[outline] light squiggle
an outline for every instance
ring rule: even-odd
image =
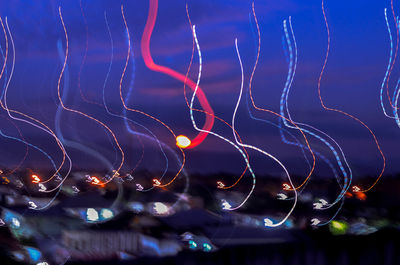
[[[150,40],[152,32],[153,31],[157,15],[158,5],[158,0],[150,0],[149,11],[148,17],[142,37],[141,44],[141,49],[143,58],[146,65],[149,69],[166,74],[180,81],[186,83],[194,91],[196,85],[191,79],[187,79],[184,75],[173,70],[167,67],[158,65],[153,61],[150,51]],[[205,139],[207,135],[207,131],[209,131],[212,129],[214,122],[214,113],[204,93],[201,88],[198,88],[198,93],[197,97],[202,107],[205,111],[206,115],[205,119],[206,119],[203,129],[195,138],[191,139],[191,144],[186,148],[193,148],[202,143]]]
[[[319,98],[322,106],[325,110],[336,112],[340,113],[358,122],[366,128],[372,136],[378,150],[381,156],[383,161],[383,165],[381,170],[376,180],[367,188],[359,191],[362,192],[366,192],[371,190],[378,182],[383,175],[386,165],[386,159],[382,151],[378,141],[375,135],[369,127],[363,122],[359,119],[352,115],[338,109],[332,108],[326,106],[321,95],[321,82],[327,63],[329,54],[330,46],[330,33],[329,26],[326,15],[324,5],[324,0],[322,0],[322,11],[325,24],[327,32],[327,48],[324,62],[319,76],[317,85]]]
[[[198,53],[199,59],[199,68],[197,81],[195,89],[190,102],[190,115],[193,126],[197,131],[202,132],[213,135],[223,140],[228,143],[234,147],[239,151],[243,158],[251,175],[253,180],[251,189],[245,198],[238,206],[234,207],[224,208],[227,210],[234,210],[238,209],[244,205],[253,193],[256,183],[256,178],[254,173],[249,163],[249,161],[246,155],[243,151],[238,145],[226,138],[216,133],[211,131],[207,131],[198,127],[194,118],[193,113],[193,106],[194,100],[196,96],[198,85],[200,81],[202,69],[202,59],[200,47],[197,38],[195,29],[195,25],[193,25],[192,30],[193,35]]]
[[[108,183],[113,180],[114,177],[118,175],[124,163],[124,153],[113,131],[106,125],[102,122],[94,118],[87,114],[83,113],[83,112],[72,109],[65,106],[62,98],[60,95],[60,84],[66,65],[68,57],[69,49],[68,35],[67,32],[62,15],[61,10],[61,5],[59,8],[59,16],[64,30],[66,43],[65,58],[63,66],[58,79],[57,88],[57,92],[60,103],[63,109],[83,116],[92,120],[96,122],[106,129],[112,136],[121,154],[121,162],[119,166],[114,172],[111,178],[103,182],[101,182],[96,185],[104,185]]]
[[[123,6],[121,4],[121,11],[124,23],[128,37],[128,50],[125,65],[120,79],[119,88],[120,99],[122,103],[124,108],[129,111],[138,113],[152,119],[161,124],[174,136],[174,139],[176,139],[176,135],[175,134],[169,126],[157,118],[153,116],[142,111],[130,108],[127,106],[124,98],[122,94],[122,84],[125,74],[129,62],[131,47],[131,43],[129,29],[125,18]],[[180,174],[185,164],[186,158],[185,154],[182,149],[178,146],[179,150],[181,151],[182,157],[182,164],[175,176],[170,181],[165,184],[158,184],[157,186],[161,187],[165,187],[169,185],[175,181],[175,180]]]
[[[67,139],[64,137],[63,132],[61,127],[62,115],[65,113],[63,109],[60,104],[57,104],[57,109],[56,111],[54,125],[55,123],[55,131],[57,136],[63,144],[67,147],[75,149],[82,153],[95,158],[101,163],[107,167],[110,172],[116,167],[101,153],[91,148],[80,141]],[[69,75],[68,66],[67,64],[63,76],[64,78],[63,83],[63,90],[61,96],[63,99],[67,97],[69,90]],[[58,39],[57,44],[57,49],[59,57],[61,64],[64,62],[65,56],[64,50],[62,46],[62,41]],[[116,148],[114,146],[114,151]],[[112,139],[108,139],[112,141]]]
[[[396,47],[393,60],[388,73],[386,81],[386,92],[389,103],[392,109],[397,110],[392,102],[392,100],[389,93],[389,83],[391,75],[393,69],[397,58],[399,45],[399,31],[400,29],[398,17],[397,18],[394,11],[393,0],[391,0],[391,9],[393,17],[394,22],[395,20],[396,32]],[[385,17],[386,15],[386,10],[385,12]]]
[[[235,133],[233,133],[237,144],[245,148],[249,148],[259,152],[267,156],[272,159],[277,163],[280,165],[280,166],[284,171],[289,181],[290,185],[294,192],[294,201],[293,205],[287,215],[279,222],[275,224],[268,224],[268,226],[273,227],[279,226],[285,222],[289,217],[295,208],[297,204],[297,192],[295,187],[292,182],[290,175],[286,168],[282,163],[282,162],[272,155],[259,148],[255,147],[251,145],[243,144],[239,143]],[[244,77],[242,61],[240,55],[237,43],[237,39],[235,39],[235,46],[241,70],[241,84],[240,91],[236,106],[235,107],[232,118],[232,127],[235,128],[235,121],[237,110],[239,106],[241,99],[243,91],[243,87]]]
[[[250,107],[249,88],[250,87],[247,87],[246,94],[246,105],[248,113],[251,119],[265,123],[273,126],[279,129],[282,141],[287,144],[296,146],[301,148],[302,154],[309,168],[310,171],[312,167],[309,159],[306,154],[307,147],[301,144],[300,140],[293,134],[288,130],[283,127],[282,126],[282,122],[280,118],[277,125],[276,123],[275,123],[266,119],[258,118],[254,116]],[[251,27],[253,36],[256,41],[255,33],[253,29],[253,26],[251,22],[251,15],[249,14],[250,25]],[[292,138],[294,142],[289,141],[285,138],[285,134],[287,134]],[[255,41],[256,42],[255,46],[257,51],[256,55],[256,57],[258,52],[258,48],[260,44],[259,42]],[[313,151],[314,153],[317,157],[322,157],[320,156],[322,155],[317,152]],[[255,64],[258,63],[257,60]]]
[[[295,187],[295,189],[299,189],[305,185],[309,180],[315,168],[316,159],[314,154],[313,151],[310,146],[307,138],[304,133],[297,125],[281,115],[271,110],[266,109],[256,106],[255,102],[252,95],[252,82],[258,62],[260,55],[260,45],[261,41],[260,32],[256,15],[255,16],[254,1],[252,4],[252,9],[254,18],[256,23],[258,34],[259,44],[257,52],[256,62],[255,63],[250,77],[249,86],[249,92],[251,101],[253,106],[256,110],[272,114],[291,123],[292,124],[297,128],[302,135],[306,143],[307,147],[311,154],[312,155],[313,161],[312,167],[308,175],[305,179],[299,186]]]
[[[204,113],[208,115],[212,115],[216,119],[228,126],[231,130],[233,129],[231,125],[224,120],[212,113],[209,113],[204,110],[193,108],[193,106],[190,106],[186,93],[186,84],[193,60],[195,45],[195,40],[193,35],[192,33],[193,38],[192,39],[192,52],[190,61],[187,72],[185,77],[184,86],[183,88],[185,101],[189,109],[197,112]],[[241,181],[248,169],[247,164],[244,170],[243,170],[241,174],[231,185],[227,185],[221,182],[222,181],[217,181],[218,188],[223,189],[230,189],[234,187]],[[188,10],[188,6],[186,3],[186,12],[188,20],[191,30],[192,31],[193,26],[191,22],[190,16]],[[242,141],[239,134],[235,131],[235,133],[239,139],[240,143]],[[245,148],[244,150],[243,150],[246,155],[247,159],[249,159],[249,156]]]
[[[4,90],[4,104],[0,99],[0,105],[8,114],[12,119],[27,123],[52,135],[55,139],[57,144],[61,150],[63,154],[63,158],[60,165],[55,172],[49,179],[39,182],[41,184],[51,181],[54,177],[58,176],[59,172],[65,163],[66,158],[69,162],[69,168],[67,173],[63,179],[55,188],[44,191],[42,192],[52,192],[59,188],[63,183],[66,179],[70,172],[72,163],[64,147],[60,141],[54,133],[48,126],[36,119],[28,115],[18,111],[8,108],[7,103],[7,93],[10,82],[14,71],[15,61],[15,48],[14,43],[11,32],[8,25],[8,21],[6,17],[6,24],[8,32],[9,33],[13,51],[12,66],[10,74]],[[0,16],[0,21],[3,31],[5,38],[6,44],[6,48],[5,57],[2,69],[0,75],[0,80],[3,75],[7,61],[8,55],[8,41],[7,34],[2,20]],[[15,117],[11,113],[19,115],[30,120],[27,120]]]
[[[86,97],[81,87],[81,77],[83,69],[85,63],[87,58],[88,46],[88,37],[89,39],[88,32],[88,26],[87,21],[84,10],[82,4],[82,0],[79,1],[82,17],[84,22],[85,28],[85,49],[83,58],[81,62],[78,74],[78,87],[82,100],[88,103],[93,104],[99,105],[101,106],[102,105],[98,103],[90,100]]]
[[[123,119],[129,133],[135,135],[142,137],[146,137],[152,141],[156,142],[159,148],[165,159],[166,164],[163,172],[160,178],[161,181],[167,172],[168,168],[168,159],[164,151],[163,144],[165,147],[165,144],[160,142],[160,140],[155,136],[153,132],[146,127],[139,123],[130,119],[125,116],[116,114],[114,111],[112,111],[106,102],[105,93],[105,89],[110,73],[113,61],[114,54],[113,49],[114,45],[106,14],[106,11],[104,14],[105,21],[110,39],[111,49],[111,55],[110,62],[103,86],[103,104],[108,114],[113,116],[118,117]],[[132,130],[128,122],[132,123],[142,128],[150,134],[151,136],[144,134],[137,132],[139,131]],[[145,190],[141,190],[144,192],[150,190],[154,188],[153,184],[149,189]],[[173,152],[171,148],[168,149]],[[130,95],[128,93],[127,97]]]
[[[28,155],[29,151],[29,146],[27,145],[25,145],[25,153],[23,159],[19,162],[15,168],[6,173],[3,172],[2,175],[6,176],[10,176],[11,175],[19,169],[22,165],[22,164],[26,159]],[[17,130],[22,140],[25,141],[25,140],[20,129],[15,123],[10,120],[10,121]],[[4,90],[7,84],[7,69],[5,69],[4,77],[5,77],[4,85]],[[0,51],[3,58],[3,60],[7,61],[6,60],[6,57],[4,56],[4,52],[0,44]],[[5,91],[3,90],[1,95],[0,97],[0,101],[3,99]]]
[[[286,107],[286,111],[288,118],[299,126],[302,126],[302,130],[307,133],[316,138],[325,144],[331,151],[334,155],[336,159],[338,165],[343,175],[344,181],[343,187],[339,184],[342,190],[335,201],[331,204],[325,207],[321,207],[320,209],[326,209],[331,207],[340,201],[350,186],[352,178],[352,172],[340,145],[332,138],[329,135],[314,127],[306,124],[300,123],[293,121],[289,111],[288,102],[288,98],[291,86],[292,86],[294,78],[296,72],[297,60],[297,46],[295,37],[291,23],[291,18],[289,18],[289,23],[291,31],[291,35],[293,39],[295,51],[295,58],[293,61],[293,50],[289,35],[287,29],[286,20],[283,22],[285,35],[289,51],[290,60],[287,80],[281,97],[280,110],[281,115],[285,117],[284,106]],[[283,120],[283,122],[287,127],[296,129],[285,121],[287,120]],[[342,163],[341,159],[342,157],[349,173],[349,175],[344,167]],[[335,149],[326,139],[329,139],[336,147]],[[308,128],[318,133],[315,133],[305,128]],[[340,156],[336,150],[336,148],[340,151]],[[322,135],[327,138],[325,139],[319,135]]]
[[[389,36],[390,42],[390,51],[389,60],[386,72],[385,71],[385,75],[381,85],[380,94],[380,100],[381,106],[385,116],[389,118],[393,118],[395,117],[391,116],[388,114],[384,105],[383,96],[385,85],[385,83],[388,87],[388,82],[387,82],[389,78],[389,74],[392,68],[393,52],[393,38],[387,16],[387,10],[385,7],[384,12],[385,20]]]
[[[5,173],[4,171],[1,175],[5,176],[9,176],[16,172],[17,170],[21,168],[22,165],[25,161],[28,155],[29,151],[29,146],[25,144],[25,152],[23,157],[17,164],[14,168]],[[25,142],[25,140],[20,129],[16,124],[11,121],[10,121],[17,130],[20,138],[15,138],[17,139],[21,139],[21,142]],[[3,137],[7,138],[9,138],[4,135],[2,134]],[[0,133],[1,135],[1,131],[0,129]]]

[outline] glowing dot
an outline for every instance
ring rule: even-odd
[[[92,182],[90,182],[94,185],[98,185],[100,182],[100,180],[96,177],[92,176],[94,177],[91,177]]]
[[[136,213],[140,213],[144,211],[144,207],[143,204],[142,204],[139,202],[132,202],[128,204],[129,208],[134,212]]]
[[[188,148],[186,147],[190,146],[191,142],[189,138],[183,135],[180,135],[176,137],[176,145],[181,148]]]
[[[228,202],[224,199],[223,198],[221,202],[222,206],[222,209],[227,210],[231,209],[232,207],[229,202]]]
[[[161,182],[157,179],[153,179],[153,183],[155,183],[152,185],[156,186],[160,186],[161,184]]]
[[[91,176],[89,175],[85,175],[86,182],[91,182],[92,180]]]
[[[101,217],[104,219],[109,219],[113,217],[114,215],[114,214],[111,210],[107,209],[102,209],[100,213]]]
[[[47,190],[47,189],[44,185],[40,183],[39,186],[40,187],[39,191],[43,192]]]
[[[31,260],[35,262],[40,260],[38,259],[40,259],[42,255],[40,251],[32,247],[25,247],[25,249],[26,249]]]
[[[322,209],[323,205],[320,203],[314,203],[313,206],[314,209]]]
[[[328,204],[328,202],[326,200],[322,199],[320,199],[319,202],[324,206]]]
[[[153,205],[153,210],[155,214],[160,215],[165,215],[169,213],[169,207],[163,203],[159,202],[155,202]]]
[[[10,183],[10,180],[6,177],[1,177],[3,181],[4,180],[5,185],[6,184]]]
[[[20,261],[24,260],[24,254],[20,252],[13,252],[14,257],[18,260]]]
[[[97,211],[93,208],[88,208],[86,213],[87,217],[87,220],[90,221],[97,221],[99,220],[99,216]]]
[[[37,206],[34,202],[30,201],[29,202],[30,207],[28,208],[35,209],[37,208]]]
[[[78,193],[80,191],[76,186],[72,186],[72,190],[76,193]]]
[[[39,183],[40,182],[40,178],[36,175],[33,175],[31,176],[33,180],[32,179],[32,183]]]
[[[210,252],[212,249],[211,245],[207,243],[203,243],[203,248],[205,252]]]
[[[357,199],[364,201],[366,200],[367,196],[366,197],[365,193],[361,192],[357,192],[356,195]]]
[[[20,187],[25,186],[23,184],[20,180],[16,180],[17,186],[18,188],[22,188]]]
[[[278,193],[277,195],[279,200],[285,200],[289,197],[287,195],[282,193]]]
[[[12,224],[15,228],[19,228],[20,226],[20,221],[16,218],[15,217],[11,219]]]
[[[189,242],[189,248],[193,249],[197,248],[197,243],[195,241],[191,240]]]
[[[182,234],[183,240],[188,240],[186,241],[193,240],[193,234],[189,232],[186,232]]]
[[[264,226],[269,227],[273,225],[273,221],[272,220],[268,218],[264,218]]]
[[[319,224],[321,221],[319,219],[315,218],[314,217],[311,221],[311,225],[315,226]]]
[[[348,224],[344,222],[340,221],[333,221],[329,224],[329,228],[332,234],[337,235],[341,235],[346,234],[346,232],[348,228]]]

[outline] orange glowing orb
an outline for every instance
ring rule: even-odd
[[[183,135],[180,135],[176,137],[176,145],[181,148],[186,148],[191,145],[191,140],[187,137]]]

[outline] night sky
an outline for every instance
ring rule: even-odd
[[[16,58],[14,74],[8,89],[7,102],[9,107],[35,117],[53,129],[59,127],[65,139],[88,147],[116,165],[120,158],[109,135],[101,126],[79,115],[63,111],[57,123],[56,114],[58,106],[57,83],[64,57],[60,57],[65,49],[64,31],[57,11],[60,5],[69,36],[69,56],[61,87],[67,90],[64,101],[67,106],[84,112],[107,124],[116,134],[127,156],[125,171],[131,170],[145,152],[139,168],[162,171],[166,162],[154,141],[128,133],[123,119],[108,114],[103,107],[103,89],[107,104],[115,113],[123,114],[119,93],[119,82],[125,63],[128,47],[127,35],[121,13],[121,3],[124,8],[131,39],[133,58],[129,63],[123,83],[123,92],[129,106],[153,115],[168,124],[177,135],[182,134],[192,138],[198,134],[193,128],[183,94],[183,84],[164,74],[151,71],[146,66],[141,55],[140,43],[147,17],[149,5],[148,1],[67,0],[63,1],[26,0],[22,1],[0,1],[0,13],[2,20],[6,17],[15,43]],[[370,133],[359,123],[341,114],[327,111],[322,108],[318,96],[317,84],[327,48],[327,34],[320,1],[283,0],[279,1],[265,0],[254,3],[261,33],[261,54],[253,82],[253,96],[258,106],[279,112],[280,97],[288,74],[287,48],[283,44],[283,21],[291,18],[298,49],[298,66],[289,97],[289,106],[293,120],[311,125],[327,133],[340,144],[356,177],[377,176],[382,168],[382,159]],[[390,43],[383,9],[388,8],[389,22],[395,34],[395,29],[389,0],[364,1],[326,0],[325,7],[331,35],[331,48],[327,65],[321,83],[321,92],[327,106],[342,110],[357,117],[368,125],[375,134],[387,159],[386,175],[399,172],[400,129],[394,120],[385,117],[381,108],[379,94],[389,59]],[[187,3],[191,21],[195,25],[203,59],[203,68],[201,85],[216,115],[229,123],[240,91],[241,73],[234,42],[237,37],[244,68],[246,92],[257,53],[257,31],[252,14],[252,1],[184,1],[160,0],[157,19],[151,40],[151,52],[155,62],[185,74],[188,68],[192,52],[192,33],[186,14]],[[282,143],[278,127],[250,117],[244,94],[237,114],[236,128],[244,142],[258,147],[276,156],[294,173],[304,175],[309,169],[300,148]],[[245,166],[241,156],[232,146],[210,135],[200,146],[186,151],[187,159],[186,170],[191,173],[230,172],[239,175]],[[62,155],[50,134],[18,121],[12,121],[2,109],[0,129],[3,133],[18,137],[17,125],[25,139],[45,150],[59,163]],[[25,154],[25,144],[2,137],[0,141],[2,167],[16,166]],[[166,129],[150,119],[136,113],[128,113],[127,117],[150,129],[158,138],[177,151],[175,140]],[[106,168],[97,156],[65,144],[75,168]],[[250,160],[257,174],[282,175],[282,170],[270,159],[249,149]],[[50,167],[49,159],[32,149],[22,167],[35,168]],[[311,147],[335,163],[333,154],[319,141],[310,137]],[[230,128],[216,120],[213,130],[227,138],[234,139]],[[279,117],[250,109],[254,117],[278,124]],[[399,68],[396,62],[389,84],[389,90],[392,96],[399,74]],[[113,41],[113,60],[108,80],[104,87],[112,52],[105,17],[106,15]],[[199,63],[196,51],[189,77],[196,81]],[[318,160],[316,173],[320,175],[330,174],[326,165]],[[170,171],[178,169],[175,156],[169,151]],[[203,114],[195,113],[196,121],[201,125],[204,120]],[[7,63],[7,77],[11,74],[11,56]],[[82,99],[79,89],[79,79],[82,92],[89,103]],[[400,3],[394,3],[394,10],[398,14]],[[2,32],[0,38],[3,51],[5,44]],[[385,106],[390,107],[388,99],[384,98]],[[295,135],[301,140],[301,135],[293,129]],[[142,133],[147,133],[143,128],[137,128]],[[4,76],[0,83],[3,89]]]

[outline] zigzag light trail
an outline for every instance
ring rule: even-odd
[[[4,103],[0,99],[0,106],[5,110],[6,110],[10,118],[27,123],[48,133],[52,135],[55,139],[57,143],[63,154],[63,157],[60,165],[52,176],[48,179],[40,182],[40,184],[46,183],[50,181],[55,177],[58,176],[59,172],[65,163],[66,158],[69,162],[69,169],[63,180],[54,188],[43,192],[51,192],[59,188],[66,179],[72,167],[72,163],[69,156],[66,152],[64,147],[60,141],[51,129],[46,125],[40,121],[28,115],[18,111],[14,110],[8,108],[6,99],[7,95],[8,88],[13,74],[15,62],[15,49],[14,44],[10,30],[8,26],[7,17],[6,22],[8,32],[9,32],[13,50],[13,57],[12,70],[9,77],[5,88],[4,95]],[[4,61],[2,69],[0,73],[0,80],[3,75],[6,66],[8,55],[8,40],[6,31],[4,26],[3,21],[0,16],[0,21],[3,31],[5,39],[6,45],[6,49]],[[12,116],[11,112],[17,114],[25,118],[32,120],[32,122]]]

